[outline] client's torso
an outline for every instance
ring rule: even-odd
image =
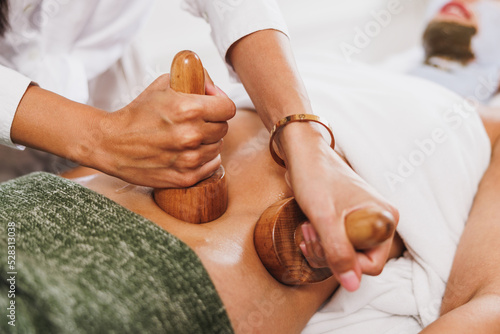
[[[103,174],[77,180],[85,186],[99,192],[129,209],[149,219],[185,242],[197,253],[211,277],[226,307],[234,328],[238,332],[286,333],[299,332],[324,300],[330,295],[338,284],[331,279],[323,283],[300,288],[284,286],[273,279],[264,268],[257,255],[253,243],[253,233],[255,225],[263,211],[279,200],[292,196],[291,192],[284,180],[284,169],[275,164],[268,151],[269,135],[255,112],[239,111],[237,115],[231,122],[222,154],[223,162],[227,175],[229,204],[226,213],[215,221],[201,225],[194,225],[180,221],[163,212],[154,202],[150,188],[139,187]]]

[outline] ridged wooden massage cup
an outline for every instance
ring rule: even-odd
[[[221,216],[227,209],[228,198],[225,171],[221,165],[218,170],[210,177],[188,188],[180,188],[154,189],[154,198],[158,206],[172,216],[183,221],[197,224],[209,222],[214,220]],[[170,77],[170,82],[171,88],[178,92],[205,95],[204,68],[197,54],[191,51],[181,51],[175,56],[171,66]]]
[[[330,268],[313,268],[308,264],[299,247],[303,237],[301,226],[307,219],[293,197],[278,202],[271,206],[261,215],[254,232],[254,242],[256,250],[262,262],[271,275],[280,282],[289,285],[300,285],[320,282],[332,276]],[[354,211],[347,216],[345,222],[346,233],[354,248],[358,250],[368,249],[380,244],[393,235],[396,226],[394,219],[390,213],[372,208],[365,208]]]

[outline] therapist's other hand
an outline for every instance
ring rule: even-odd
[[[129,182],[140,185],[161,188],[188,187],[210,176],[221,164],[220,152],[222,148],[222,138],[226,135],[228,128],[227,121],[235,115],[235,104],[215,85],[205,71],[205,85],[206,95],[199,95],[179,93],[170,88],[169,74],[161,76],[133,101],[122,109],[95,119],[91,146],[83,148],[82,155],[88,155],[78,159],[88,165],[91,160],[91,166]]]
[[[295,198],[317,233],[322,247],[309,252],[308,259],[313,267],[320,267],[325,265],[323,254],[327,264],[343,287],[350,291],[356,290],[359,286],[362,274],[377,275],[381,272],[388,258],[392,242],[392,237],[375,248],[361,252],[356,252],[348,239],[345,228],[345,220],[347,215],[355,210],[367,207],[374,207],[387,212],[394,217],[394,221],[398,223],[399,215],[396,209],[385,200],[370,186],[355,173],[329,145],[317,130],[316,125],[309,123],[292,123],[283,128],[279,137],[281,152],[284,152],[287,169],[286,179],[293,191]]]

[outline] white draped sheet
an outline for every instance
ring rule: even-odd
[[[407,251],[403,257],[389,262],[381,275],[377,277],[363,276],[361,287],[355,294],[340,289],[311,320],[303,333],[415,333],[438,317],[441,302],[456,248],[481,178],[489,162],[490,145],[480,119],[473,108],[453,92],[425,80],[385,72],[363,65],[346,66],[332,57],[316,55],[298,56],[299,65],[315,112],[329,120],[336,137],[337,149],[343,153],[356,171],[399,209],[401,217],[397,230],[404,241]],[[238,105],[248,108],[250,101],[242,94],[235,93],[234,98]]]

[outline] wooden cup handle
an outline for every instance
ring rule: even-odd
[[[221,165],[218,170],[210,177],[188,188],[172,188],[164,189],[156,188],[153,192],[155,200],[158,206],[167,213],[176,218],[191,223],[205,223],[217,219],[226,211],[228,200],[226,178],[224,169]],[[205,95],[204,67],[197,54],[191,51],[186,50],[180,52],[175,56],[171,66],[170,77],[170,87],[176,91],[189,94],[194,94]]]
[[[288,285],[300,285],[320,282],[332,276],[331,270],[327,267],[321,268],[314,268],[309,265],[298,246],[303,239],[301,226],[307,219],[296,202],[294,198],[288,198],[274,204],[263,213],[257,223],[254,234],[254,243],[259,257],[266,268],[276,280]],[[394,217],[388,212],[373,208],[364,208],[351,213],[346,217],[345,226],[347,235],[356,250],[360,250],[372,248],[382,243],[393,235],[396,225]]]
[[[390,213],[386,211],[381,211],[372,207],[367,207],[352,212],[346,216],[345,224],[346,234],[353,247],[357,250],[363,250],[372,248],[380,244],[389,238],[394,231],[395,226],[394,219]],[[298,247],[303,240],[302,223],[297,226],[295,233],[295,242]]]
[[[205,84],[204,69],[201,61],[197,54],[188,50],[178,52],[172,61],[170,73],[170,85],[175,91],[190,94],[205,95]]]

